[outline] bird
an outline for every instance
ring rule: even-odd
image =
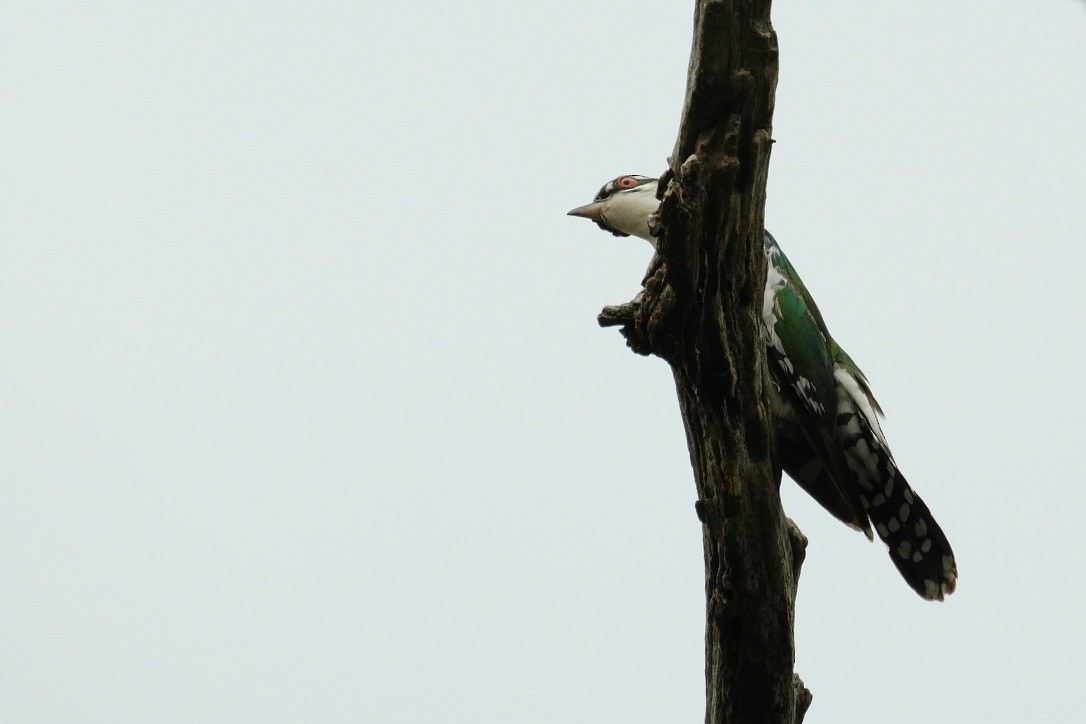
[[[905,582],[925,600],[941,600],[956,589],[957,566],[949,541],[924,502],[909,485],[891,453],[878,418],[884,414],[862,370],[831,336],[814,300],[773,236],[765,231],[764,242],[766,282],[762,299],[761,337],[765,344],[771,384],[767,390],[776,459],[782,470],[834,517],[873,540],[873,530],[888,549],[889,555]],[[637,236],[656,246],[649,219],[658,208],[658,178],[630,174],[615,178],[604,185],[589,204],[570,210],[569,215],[590,219],[602,229],[618,236]]]

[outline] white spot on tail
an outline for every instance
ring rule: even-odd
[[[888,447],[883,435],[875,413],[866,394],[864,394],[855,378],[843,367],[835,366],[834,374],[835,378],[864,416],[870,428],[878,440],[884,447]]]

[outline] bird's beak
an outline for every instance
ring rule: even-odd
[[[602,211],[604,207],[605,203],[601,201],[591,203],[574,209],[568,212],[568,215],[576,216],[590,219],[598,223],[603,223]]]

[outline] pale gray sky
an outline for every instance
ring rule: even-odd
[[[629,354],[616,331],[596,328],[598,309],[634,295],[651,250],[564,215],[615,174],[662,172],[677,131],[689,48],[692,3],[608,2],[489,3],[7,2],[0,10],[0,310],[0,481],[0,720],[7,722],[691,722],[703,716],[702,565],[694,486],[669,372],[664,362]],[[1075,0],[893,3],[776,3],[781,63],[767,219],[839,338],[872,379],[897,461],[946,529],[960,560],[960,590],[944,605],[924,603],[903,584],[883,550],[833,520],[788,482],[784,504],[811,540],[799,597],[797,668],[816,697],[807,722],[1068,721],[1081,713],[1078,678],[1086,667],[1082,448],[1086,211],[1086,11]]]

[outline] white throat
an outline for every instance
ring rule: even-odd
[[[648,241],[655,247],[656,241],[649,231],[649,217],[656,211],[660,202],[656,198],[657,184],[652,183],[615,194],[607,203],[603,212],[607,225],[624,233],[639,237]]]

